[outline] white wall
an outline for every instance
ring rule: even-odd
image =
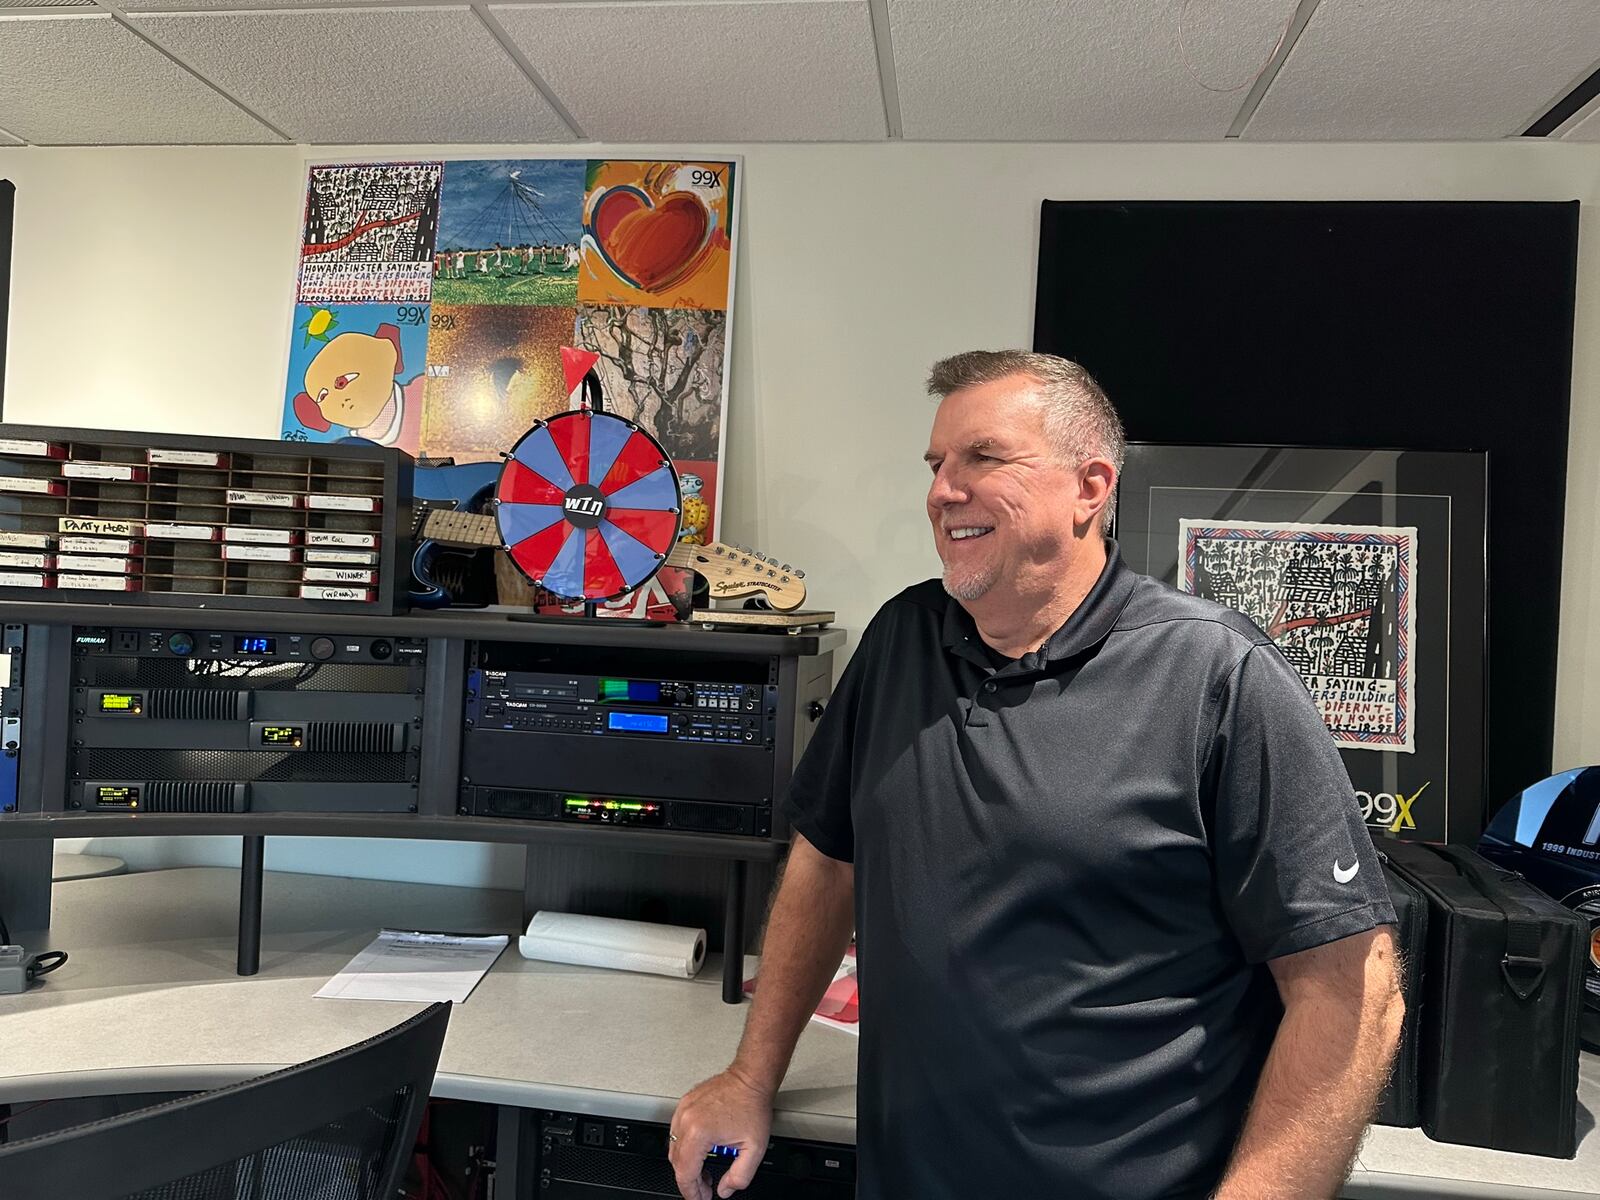
[[[1556,768],[1600,761],[1600,583],[1596,573],[1600,476],[1600,347],[1600,147],[1513,141],[1492,144],[1379,146],[907,144],[702,146],[698,153],[741,153],[745,159],[722,530],[726,540],[749,541],[807,569],[812,603],[837,609],[842,624],[857,631],[884,598],[937,569],[921,510],[924,441],[932,410],[920,387],[930,362],[959,349],[1029,344],[1039,207],[1041,199],[1495,199],[1583,201],[1555,743]],[[272,437],[279,426],[305,151],[302,147],[236,149],[0,149],[0,175],[18,184],[5,416],[16,421]],[[333,851],[293,848],[296,863],[448,882],[517,882],[511,858],[480,848],[354,843]],[[200,848],[121,842],[115,852],[141,859],[223,851],[219,839],[194,839]],[[320,148],[315,160],[426,155],[428,147]],[[514,147],[454,148],[448,154],[513,156]],[[632,156],[685,152],[685,148],[627,147]],[[1499,554],[1498,570],[1515,569],[1513,552]],[[583,147],[557,153],[602,154],[605,148]]]

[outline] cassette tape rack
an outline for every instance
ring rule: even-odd
[[[322,444],[38,427],[0,424],[0,598],[253,609],[396,613],[405,609],[410,553],[411,459],[398,450],[366,444]]]

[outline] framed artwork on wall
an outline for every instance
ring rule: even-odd
[[[1116,533],[1125,561],[1135,570],[1249,615],[1299,672],[1345,760],[1366,822],[1378,834],[1430,841],[1474,842],[1486,820],[1486,457],[1484,453],[1130,443],[1119,491]]]

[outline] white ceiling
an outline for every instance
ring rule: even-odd
[[[483,143],[961,140],[1129,141],[1486,140],[1517,136],[1600,66],[1600,0],[497,0],[125,0],[0,0],[0,144]],[[1576,111],[1551,136],[1600,142],[1600,99]]]

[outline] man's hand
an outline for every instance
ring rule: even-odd
[[[746,1079],[733,1067],[695,1087],[679,1101],[670,1125],[674,1140],[669,1145],[669,1158],[683,1200],[710,1200],[713,1194],[703,1175],[704,1161],[714,1145],[737,1148],[738,1154],[717,1187],[715,1195],[726,1198],[750,1185],[767,1148],[772,1116],[773,1097]]]
[[[774,1103],[799,1036],[832,979],[850,938],[853,909],[853,866],[821,855],[801,834],[795,831],[764,938],[757,988],[737,1053],[728,1069],[690,1091],[679,1103],[672,1122],[669,1155],[679,1189],[686,1200],[710,1200],[712,1192],[701,1178],[706,1154],[714,1145],[733,1146],[740,1152],[716,1191],[723,1198],[749,1185],[766,1150]]]

